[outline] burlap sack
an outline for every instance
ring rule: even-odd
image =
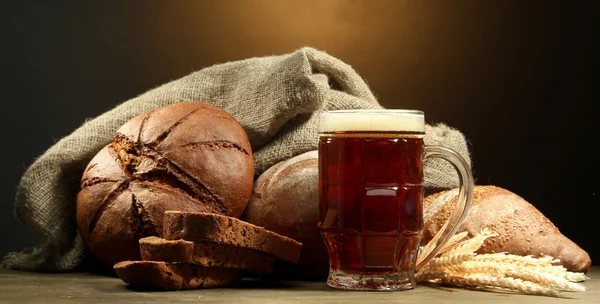
[[[15,215],[26,227],[36,233],[40,240],[40,246],[26,252],[10,253],[5,257],[2,266],[6,268],[35,271],[69,271],[79,268],[84,258],[84,247],[75,227],[75,201],[81,175],[86,165],[96,153],[113,139],[114,132],[123,124],[140,113],[181,101],[203,101],[222,108],[238,120],[248,133],[254,153],[257,175],[283,159],[317,148],[317,119],[319,110],[362,108],[382,108],[362,78],[347,64],[321,51],[310,48],[302,48],[286,55],[255,58],[211,66],[156,88],[123,103],[111,110],[87,122],[52,146],[27,169],[18,186],[15,204]],[[436,135],[434,142],[456,149],[468,160],[470,156],[462,133],[443,125],[433,127]],[[425,187],[448,188],[457,186],[452,167],[444,163],[430,162],[436,174],[430,174]]]

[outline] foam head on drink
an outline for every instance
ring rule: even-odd
[[[319,133],[350,133],[359,132],[363,133],[374,132],[380,132],[387,133],[391,132],[408,133],[424,133],[424,116],[423,112],[414,110],[341,110],[322,113],[320,117],[319,129]]]
[[[418,111],[340,111],[323,113],[320,118],[319,159],[319,201],[320,210],[318,226],[329,250],[331,271],[337,276],[330,276],[329,280],[344,280],[344,275],[368,275],[392,278],[401,284],[410,284],[410,273],[414,271],[417,249],[423,232],[422,206],[423,188],[423,173],[422,166],[424,151],[424,122],[423,113]],[[331,285],[342,285],[347,283],[327,281]]]

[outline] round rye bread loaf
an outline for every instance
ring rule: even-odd
[[[319,279],[327,276],[329,268],[329,262],[326,246],[320,235],[317,225],[319,213],[318,190],[318,151],[314,150],[301,154],[279,163],[271,167],[258,177],[254,184],[253,192],[242,219],[253,224],[291,238],[303,244],[299,261],[296,265],[278,261],[273,275],[278,277],[302,279]]]
[[[116,133],[114,140],[100,151],[90,162],[84,172],[81,181],[81,189],[77,196],[76,218],[78,230],[88,251],[104,264],[111,267],[117,262],[140,259],[138,240],[142,237],[162,235],[163,214],[167,210],[191,212],[210,212],[239,218],[244,211],[252,190],[254,171],[252,151],[246,132],[234,118],[222,109],[202,102],[181,102],[138,115],[123,125]]]

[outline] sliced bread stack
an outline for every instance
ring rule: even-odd
[[[174,290],[219,287],[239,281],[245,272],[266,275],[273,273],[274,260],[278,259],[295,264],[299,261],[302,244],[292,239],[235,218],[211,213],[168,211],[164,213],[162,237],[144,237],[139,240],[142,261],[124,261],[113,265],[117,275],[127,284],[138,287],[165,290]]]

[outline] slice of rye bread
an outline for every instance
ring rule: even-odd
[[[264,252],[247,248],[210,242],[195,242],[183,240],[168,240],[158,237],[152,236],[139,239],[139,244],[142,260],[152,261],[179,262],[189,263],[207,267],[238,268],[259,274],[272,274],[274,266],[274,258]]]
[[[137,288],[160,290],[184,290],[189,289],[221,287],[231,284],[240,280],[242,272],[240,269],[229,268],[207,267],[185,263],[174,263],[154,261],[123,261],[115,264],[113,267],[118,277],[126,283]]]
[[[295,264],[298,262],[301,252],[302,244],[292,239],[268,230],[262,227],[254,225],[232,217],[209,213],[197,212],[166,211],[163,220],[163,238],[171,240],[176,240],[181,239],[189,241],[200,242],[206,241],[243,247],[262,251],[279,259]]]

